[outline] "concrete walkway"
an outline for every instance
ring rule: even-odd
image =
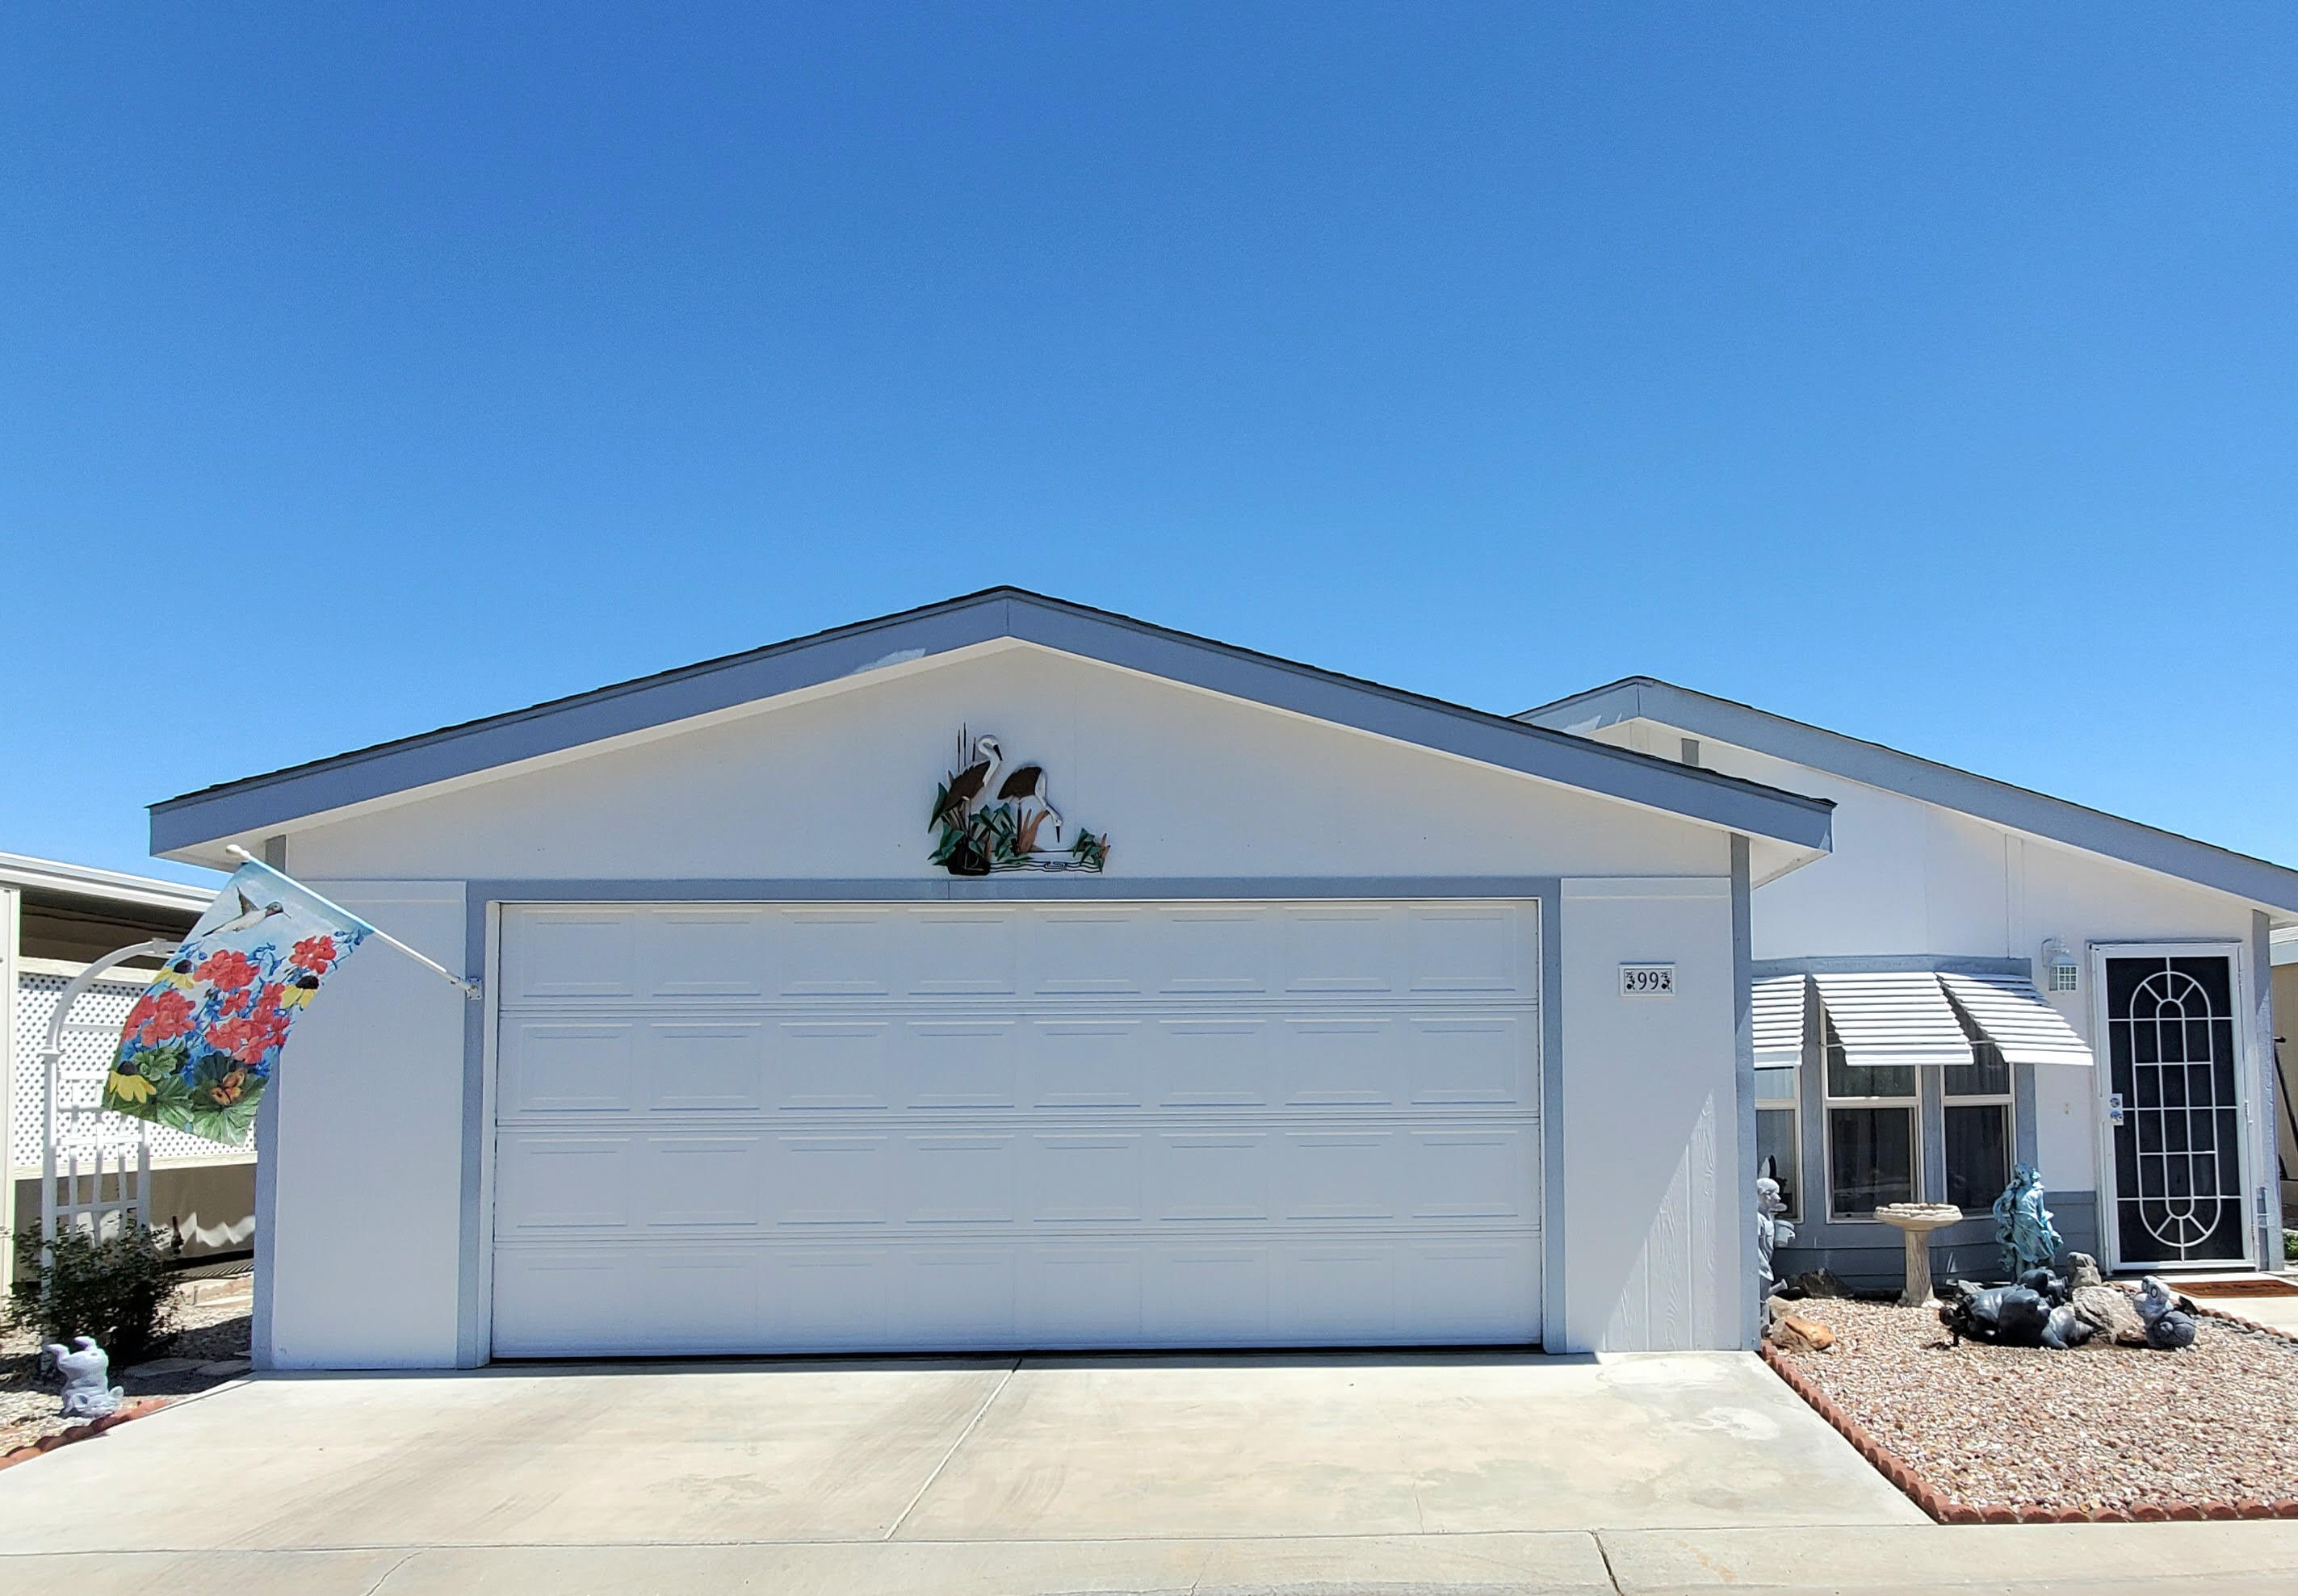
[[[1591,1360],[1500,1354],[675,1365],[253,1379],[0,1474],[0,1591],[94,1592],[604,1592],[732,1590],[865,1596],[900,1592],[1652,1592],[1718,1589],[2112,1589],[2153,1571],[2210,1577],[2211,1590],[2290,1590],[2298,1563],[2298,1524],[1947,1529],[1930,1524],[1752,1358],[1734,1353]]]

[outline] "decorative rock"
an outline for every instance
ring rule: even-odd
[[[2138,1346],[2146,1344],[2146,1329],[2129,1295],[2119,1288],[2101,1284],[2084,1285],[2078,1282],[2072,1290],[2071,1304],[2079,1317],[2100,1336],[2121,1345]]]
[[[195,1371],[199,1376],[208,1377],[235,1377],[251,1371],[252,1360],[245,1358],[233,1358],[199,1365]]]
[[[91,1336],[76,1336],[71,1351],[58,1344],[50,1344],[44,1348],[64,1377],[61,1411],[63,1418],[89,1419],[107,1418],[118,1410],[126,1396],[123,1388],[108,1384],[109,1358]]]
[[[2087,1286],[2100,1286],[2106,1284],[2095,1256],[2080,1252],[2071,1252],[2066,1254],[2068,1281],[2071,1288],[2078,1289]]]
[[[1787,1352],[1824,1352],[1834,1344],[1835,1336],[1830,1327],[1817,1320],[1782,1311],[1778,1314],[1766,1335],[1773,1344]]]

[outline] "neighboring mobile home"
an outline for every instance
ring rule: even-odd
[[[45,1116],[40,1050],[62,987],[92,960],[154,937],[179,938],[214,897],[213,889],[0,852],[0,1112],[9,1166],[4,1201],[8,1232],[38,1220]],[[254,1148],[232,1149],[168,1129],[153,1130],[149,1220],[174,1228],[186,1255],[244,1252],[253,1245]],[[154,960],[119,967],[80,997],[65,1037],[62,1103],[93,1105],[99,1100],[101,1079],[128,1010],[152,978]],[[115,1115],[67,1119],[62,1147],[92,1167],[96,1154],[135,1154],[139,1128]],[[0,1281],[13,1261],[12,1247],[0,1261]]]

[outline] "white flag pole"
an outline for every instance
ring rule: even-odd
[[[462,989],[467,998],[478,1000],[484,994],[479,985],[454,973],[445,966],[378,928],[369,925],[372,934],[415,961],[436,972]],[[239,845],[227,844],[226,852],[249,862],[258,864],[287,880],[318,902],[337,913],[368,924],[364,917],[352,914],[275,867],[269,865]]]

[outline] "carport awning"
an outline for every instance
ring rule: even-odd
[[[2008,1063],[2093,1067],[2095,1060],[2089,1048],[2045,998],[2030,980],[2017,976],[1941,972],[1937,978],[1949,996],[1986,1038],[1995,1044]]]
[[[1792,1067],[1800,1064],[1804,1033],[1806,976],[1797,974],[1759,980],[1753,984],[1752,1013],[1756,1068],[1764,1069]]]
[[[1934,972],[1826,972],[1815,974],[1824,1008],[1845,1050],[1846,1061],[1856,1067],[1971,1064],[1971,1046]]]

